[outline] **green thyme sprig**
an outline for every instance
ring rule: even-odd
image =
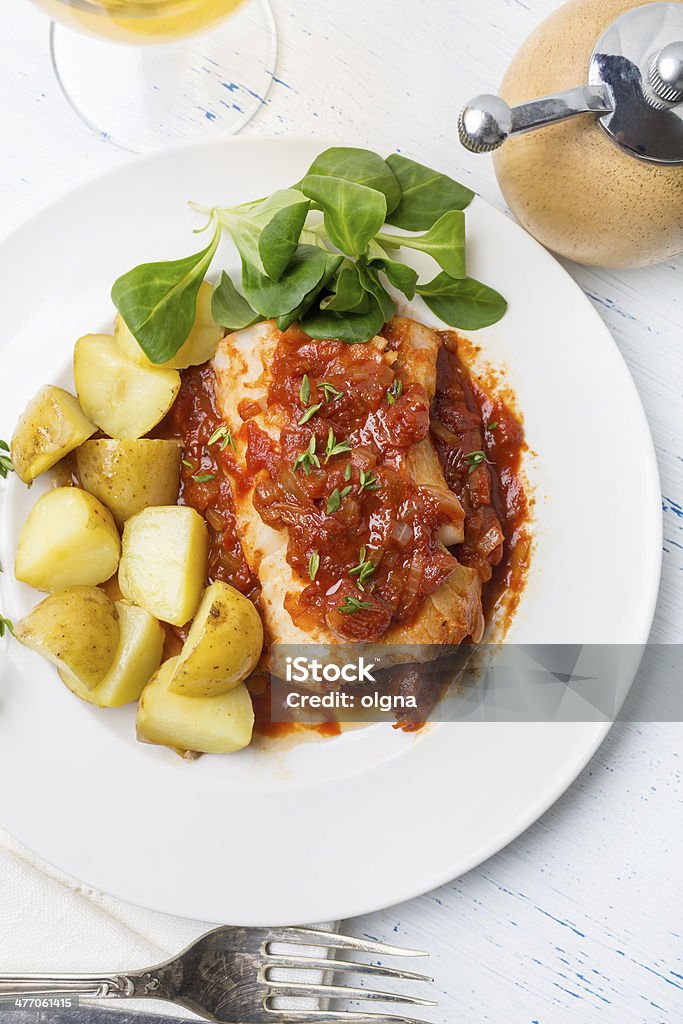
[[[365,586],[377,568],[374,563],[366,558],[366,547],[364,546],[360,549],[359,562],[354,568],[350,570],[350,574],[358,577],[356,582],[358,587],[361,591],[365,591]]]
[[[360,600],[354,596],[346,594],[343,605],[338,606],[340,611],[345,614],[354,614],[362,610],[373,610],[375,605]]]
[[[325,463],[327,464],[331,458],[337,455],[346,453],[351,451],[351,446],[347,441],[337,442],[335,436],[333,429],[330,426],[329,430],[326,448],[326,454]]]
[[[216,429],[207,442],[209,446],[219,443],[219,451],[225,451],[229,445],[236,452],[236,445],[229,428],[225,425]]]
[[[308,574],[311,581],[314,582],[320,567],[320,556],[318,552],[314,551],[309,558],[308,567]]]
[[[295,461],[293,468],[295,473],[299,468],[303,468],[306,475],[310,474],[312,468],[320,468],[320,462],[316,453],[317,441],[315,434],[312,434],[307,449],[298,455]]]

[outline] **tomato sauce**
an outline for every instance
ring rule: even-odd
[[[238,537],[230,476],[241,487],[250,488],[258,475],[253,501],[265,523],[288,532],[288,562],[308,583],[301,595],[290,602],[287,609],[301,627],[324,621],[340,638],[355,641],[379,640],[393,622],[409,622],[418,612],[425,597],[439,588],[458,561],[480,571],[486,614],[505,603],[505,615],[511,615],[523,587],[529,554],[528,503],[520,466],[525,444],[521,421],[496,383],[473,375],[458,348],[457,334],[444,332],[438,366],[436,395],[431,405],[422,385],[398,380],[379,347],[310,340],[295,326],[283,335],[273,364],[269,398],[286,412],[278,446],[251,419],[262,410],[256,402],[240,404],[247,444],[246,466],[239,466],[215,402],[215,378],[210,364],[183,370],[179,396],[157,434],[180,440],[184,448],[179,502],[197,509],[206,519],[210,538],[208,581],[222,579],[258,603],[260,582],[247,563]],[[431,432],[449,488],[456,494],[464,511],[464,542],[447,551],[438,540],[439,527],[453,519],[453,509],[416,484],[402,466],[403,453]],[[298,728],[289,723],[272,723],[268,677],[259,675],[250,681],[258,733],[280,736]],[[340,725],[333,720],[312,728],[325,735],[337,735]],[[432,688],[425,682],[424,691],[433,706]],[[398,724],[407,729],[419,728],[418,721]]]

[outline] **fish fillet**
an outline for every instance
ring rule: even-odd
[[[238,532],[247,562],[262,584],[261,610],[270,643],[330,645],[341,641],[325,623],[308,625],[305,630],[294,622],[286,606],[309,585],[310,580],[299,575],[287,562],[288,530],[276,530],[263,521],[253,502],[258,473],[250,480],[247,465],[247,440],[244,415],[277,444],[286,421],[285,411],[275,403],[269,404],[269,389],[272,382],[272,367],[282,335],[273,322],[265,322],[228,335],[220,344],[213,365],[216,377],[216,400],[221,415],[233,435],[240,475],[232,481]],[[476,571],[457,564],[440,588],[423,600],[416,616],[408,623],[394,622],[383,636],[382,643],[411,645],[458,644],[467,636],[480,635],[482,622],[480,579]],[[436,332],[409,320],[396,320],[387,328],[386,337],[379,336],[366,344],[369,358],[391,365],[403,384],[418,383],[424,387],[431,402],[436,388],[436,364],[440,342]],[[403,465],[416,484],[447,492],[451,503],[454,497],[448,489],[430,436],[405,451]],[[452,522],[441,528],[441,539],[448,545],[462,541],[463,516],[457,514],[457,500]]]

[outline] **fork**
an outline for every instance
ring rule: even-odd
[[[306,955],[303,946],[395,957],[423,956],[427,954],[368,940],[303,928],[252,929],[221,927],[204,934],[174,958],[146,970],[106,975],[18,975],[0,974],[0,999],[42,995],[94,998],[152,998],[180,1005],[218,1024],[402,1024],[425,1024],[400,1013],[273,1008],[273,1000],[279,997],[345,999],[424,1006],[437,1005],[431,1000],[345,984],[316,984],[271,977],[274,970],[310,970],[429,983],[433,978],[376,963],[360,962]],[[273,943],[291,947],[291,952],[273,952]]]

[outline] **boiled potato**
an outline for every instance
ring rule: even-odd
[[[208,567],[208,532],[203,518],[191,507],[154,507],[143,510],[126,523],[123,534],[122,555],[119,570],[119,584],[124,597],[143,607],[158,619],[179,626],[188,622],[195,614],[201,598]]]
[[[50,595],[14,626],[15,638],[57,666],[77,677],[86,688],[92,689],[103,681],[113,666],[120,639],[119,615],[115,604],[98,588],[74,586]]]
[[[59,387],[48,385],[40,390],[31,401],[18,421],[11,443],[11,458],[18,476],[25,483],[30,483],[39,475],[49,469],[96,432],[96,426],[87,419],[75,397]]]
[[[111,335],[86,335],[77,341],[74,352],[74,373],[76,388],[83,411],[105,433],[114,438],[136,439],[149,432],[166,414],[174,402],[180,387],[180,376],[176,370],[144,368],[126,359]]]
[[[178,499],[181,458],[181,447],[176,441],[145,439],[133,440],[101,439],[87,441],[76,451],[76,461],[79,480],[83,487],[101,501],[112,513],[120,529],[129,518],[149,506],[174,505]]]
[[[242,683],[252,672],[260,659],[263,643],[263,628],[260,616],[252,602],[228,584],[218,581],[210,585],[205,592],[182,650],[169,688],[172,692],[194,697],[208,697],[227,692]]]
[[[61,680],[80,698],[100,707],[118,707],[138,699],[143,689],[160,666],[164,641],[164,630],[156,619],[143,609],[124,601],[120,601],[116,603],[120,626],[120,639],[112,668],[101,682],[93,689],[89,689],[69,671],[60,668]]]
[[[73,586],[94,586],[110,578],[117,570],[121,548],[119,535],[111,513],[92,495],[77,487],[60,487],[47,492],[37,501],[21,531],[15,561],[15,574],[17,579],[37,589],[50,592]]]
[[[214,286],[204,281],[200,287],[197,300],[195,323],[189,336],[183,345],[173,357],[162,364],[153,364],[145,354],[119,313],[115,320],[115,338],[122,352],[131,360],[144,367],[159,366],[180,369],[195,365],[199,365],[213,358],[219,341],[225,332],[213,319],[211,312],[211,300]]]
[[[254,715],[252,701],[246,686],[242,684],[225,694],[207,697],[190,697],[172,693],[168,687],[177,664],[177,659],[171,659],[164,664],[142,693],[136,719],[137,736],[139,740],[171,747],[176,750],[223,754],[235,752],[249,745],[253,733]]]

